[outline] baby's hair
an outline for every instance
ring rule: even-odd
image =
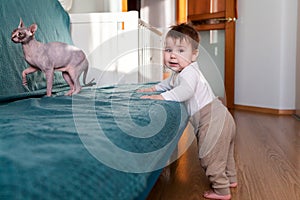
[[[191,25],[186,23],[181,23],[183,24],[176,25],[169,27],[171,28],[166,35],[166,37],[171,37],[171,38],[183,40],[184,39],[188,41],[192,44],[193,49],[198,49],[198,47],[200,42],[200,38],[199,34],[195,28]]]

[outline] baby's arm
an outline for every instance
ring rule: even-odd
[[[170,77],[162,81],[156,85],[153,86],[149,88],[142,88],[136,91],[139,92],[156,92],[158,91],[163,92],[171,89],[169,82],[170,82]],[[160,95],[144,95],[139,98],[143,99],[148,99],[161,100],[165,100],[163,96],[159,94]]]
[[[163,95],[144,95],[139,98],[144,99],[150,99],[159,100],[163,100],[165,99],[161,96]],[[155,87],[156,86],[153,86],[149,88],[143,88],[136,91],[138,92],[155,92],[157,91]]]
[[[139,97],[142,99],[148,99],[161,100],[165,100],[162,95],[146,95]]]
[[[138,89],[137,92],[153,92],[162,91],[160,92],[166,91],[172,89],[170,85],[171,76],[169,77],[168,78],[163,80],[159,83],[155,85],[154,85],[151,87]]]
[[[149,88],[142,88],[137,90],[137,92],[155,92],[156,90],[155,86],[153,86]]]

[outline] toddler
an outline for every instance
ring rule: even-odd
[[[153,92],[158,91],[162,93],[155,95],[145,95],[140,98],[147,99],[166,100],[184,102],[190,117],[190,120],[194,128],[198,143],[199,151],[199,156],[200,162],[211,184],[212,190],[204,192],[204,197],[210,199],[218,199],[227,200],[231,199],[230,187],[237,187],[237,182],[234,155],[235,121],[228,110],[214,94],[209,84],[201,72],[196,61],[199,53],[198,48],[200,40],[198,32],[190,25],[183,23],[183,24],[172,26],[166,35],[165,41],[164,58],[164,62],[165,66],[172,70],[172,76],[149,88],[140,89],[139,92]]]

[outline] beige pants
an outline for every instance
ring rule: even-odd
[[[222,104],[220,100],[216,99],[214,101],[207,105],[192,117],[192,121],[198,141],[199,153],[199,157],[203,168],[212,185],[213,190],[218,194],[223,195],[230,194],[229,184],[237,181],[235,165],[234,154],[234,141],[236,129],[234,120],[227,108]]]

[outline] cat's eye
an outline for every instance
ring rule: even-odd
[[[18,35],[18,37],[23,37],[25,35],[21,32],[19,32]]]

